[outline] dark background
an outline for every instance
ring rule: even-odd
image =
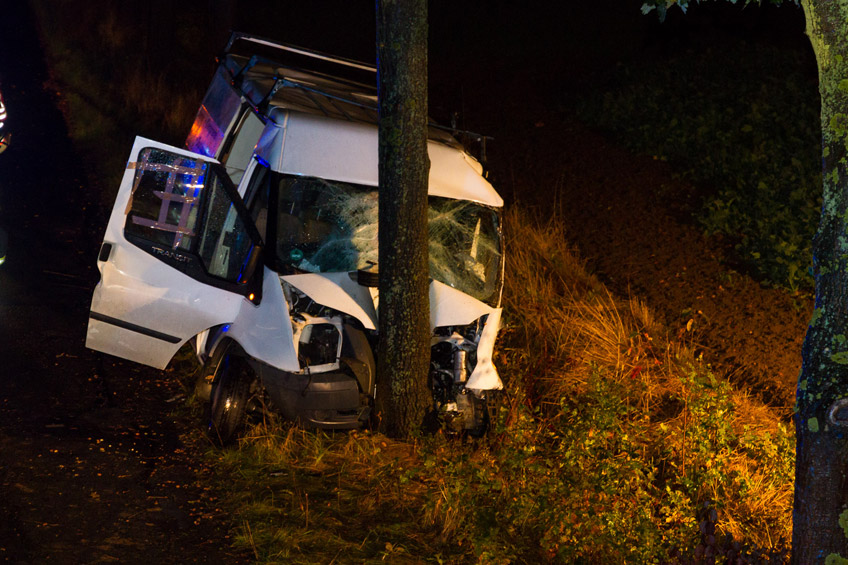
[[[171,400],[183,393],[173,374],[150,370],[85,350],[84,337],[91,291],[97,280],[95,258],[108,211],[110,184],[90,178],[92,154],[70,144],[61,111],[73,89],[52,81],[37,38],[51,29],[38,28],[24,2],[3,0],[0,21],[0,76],[14,134],[13,147],[0,158],[0,222],[10,233],[9,261],[0,270],[0,524],[0,561],[37,562],[89,562],[111,558],[126,562],[237,562],[225,542],[228,520],[198,477],[197,447],[186,437],[195,420],[173,414]],[[462,127],[494,135],[495,184],[508,200],[527,200],[533,190],[550,199],[551,186],[533,165],[520,159],[557,137],[541,133],[550,113],[569,113],[575,101],[625,68],[660,65],[688,50],[705,50],[730,39],[779,45],[807,54],[811,76],[816,75],[812,54],[803,32],[803,13],[797,5],[748,7],[709,2],[691,9],[686,16],[673,9],[665,23],[640,13],[640,1],[609,0],[520,3],[497,0],[485,2],[430,2],[430,73],[431,115],[444,123],[452,111],[460,111]],[[91,0],[87,2],[44,2],[73,41],[67,47],[89,53],[87,62],[115,79],[93,87],[92,104],[107,108],[121,98],[120,77],[131,68],[166,72],[175,91],[190,92],[195,109],[214,68],[214,58],[233,29],[360,60],[375,60],[374,2],[360,1],[170,1],[122,2]],[[140,107],[134,120],[122,122],[115,139],[89,141],[89,145],[117,160],[117,174],[136,133],[163,139],[158,116]],[[543,155],[551,162],[565,162],[580,149],[580,136],[573,133],[568,145],[553,144]],[[179,144],[193,118],[193,108],[183,125],[164,140]],[[103,49],[103,30],[112,34],[110,51]],[[591,167],[592,155],[576,164]],[[596,162],[613,153],[595,155]]]

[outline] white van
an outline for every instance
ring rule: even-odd
[[[97,260],[101,278],[93,293],[86,343],[87,347],[158,368],[165,368],[178,349],[191,339],[204,369],[198,390],[211,401],[210,432],[224,443],[236,437],[251,413],[270,405],[285,417],[322,428],[356,428],[368,420],[375,392],[377,329],[377,225],[378,157],[375,67],[242,34],[233,35],[220,61],[183,150],[138,137],[134,143]],[[486,393],[502,386],[491,357],[501,315],[500,301],[503,283],[502,199],[483,175],[483,168],[447,131],[432,126],[429,137],[430,321],[432,340],[430,382],[435,410],[452,428],[480,434],[487,425]]]

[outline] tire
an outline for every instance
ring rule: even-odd
[[[244,357],[225,351],[217,366],[212,386],[210,407],[207,432],[211,440],[219,446],[225,446],[233,443],[245,430],[258,387],[258,380]]]

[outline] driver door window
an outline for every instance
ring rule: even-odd
[[[139,152],[132,194],[123,232],[127,240],[175,268],[200,281],[224,288],[244,283],[248,266],[260,240],[243,204],[224,173],[220,169],[202,160],[183,156],[161,149],[147,147]]]

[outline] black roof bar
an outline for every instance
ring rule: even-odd
[[[327,111],[314,94],[320,95],[326,98],[332,107],[344,115],[349,121],[354,119],[337,102],[341,102],[374,112],[374,119],[378,119],[378,107],[376,103],[368,104],[357,100],[352,96],[348,97],[331,93],[321,89],[304,85],[278,74],[279,67],[301,72],[307,72],[330,79],[342,85],[358,87],[376,91],[376,66],[347,58],[327,54],[314,50],[291,45],[241,32],[233,32],[225,49],[225,54],[231,54],[234,44],[239,41],[245,41],[277,51],[282,54],[291,53],[343,67],[375,74],[375,83],[370,85],[309,69],[303,69],[293,65],[285,65],[278,61],[254,54],[248,61],[233,77],[233,84],[245,94],[241,87],[241,82],[245,74],[259,63],[264,63],[275,67],[275,73],[267,76],[274,79],[274,84],[257,106],[257,110],[264,114],[276,93],[282,88],[293,88],[301,90],[305,96],[315,104],[316,108],[326,115]],[[480,144],[482,163],[486,162],[486,144],[494,138],[451,126],[445,126],[429,121],[428,126],[456,135],[460,134]]]
[[[233,32],[226,46],[225,52],[230,53],[235,42],[241,40],[257,44],[276,50],[300,55],[327,62],[376,74],[377,70],[375,65],[370,64],[342,57],[326,54],[318,51],[282,43],[269,39],[241,32]]]

